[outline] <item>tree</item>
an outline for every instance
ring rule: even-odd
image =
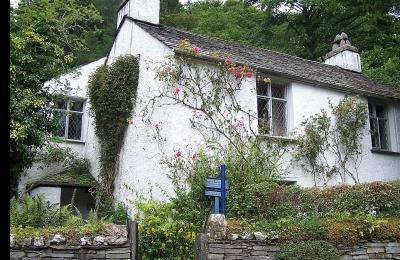
[[[37,151],[45,142],[48,138],[50,133],[55,129],[55,123],[51,115],[50,104],[51,93],[43,87],[43,83],[62,74],[72,67],[76,59],[76,52],[86,48],[85,36],[91,31],[96,31],[96,26],[103,21],[98,12],[89,0],[72,0],[68,1],[56,0],[35,0],[31,1],[22,0],[16,10],[11,10],[10,19],[10,130],[10,157],[11,195],[16,195],[16,187],[20,176],[24,169],[31,166]]]

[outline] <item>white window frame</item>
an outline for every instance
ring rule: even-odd
[[[269,129],[270,129],[269,133],[261,133],[267,136],[276,137],[288,137],[288,91],[289,87],[287,83],[276,81],[276,83],[277,83],[284,86],[284,98],[282,98],[272,97],[272,83],[268,83],[267,86],[267,96],[257,94],[257,107],[258,105],[258,101],[259,99],[263,99],[268,101],[268,110],[270,111],[268,120],[269,122]],[[273,132],[273,119],[272,121],[273,113],[272,106],[273,100],[279,101],[285,103],[285,133],[282,135],[275,135]],[[257,82],[256,84],[256,88],[258,87]],[[260,119],[260,118],[257,114],[257,118]]]
[[[80,97],[66,96],[61,96],[62,100],[66,100],[67,102],[67,108],[65,109],[54,108],[54,112],[55,111],[63,113],[66,118],[65,120],[64,135],[65,136],[58,136],[60,137],[67,141],[78,142],[83,142],[84,130],[84,121],[85,113],[84,113],[86,106],[87,100],[84,98]],[[68,137],[69,123],[69,116],[71,113],[74,114],[78,114],[82,115],[81,118],[81,128],[80,139],[69,139]],[[83,102],[82,109],[82,111],[80,111],[70,110],[70,107],[71,101],[79,101]]]

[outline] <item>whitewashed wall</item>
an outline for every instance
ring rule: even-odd
[[[173,156],[177,150],[185,151],[185,147],[189,145],[193,150],[202,145],[201,138],[196,131],[191,128],[189,120],[191,113],[188,109],[178,105],[159,108],[156,108],[152,118],[153,122],[161,122],[161,131],[167,138],[165,150],[161,151],[154,138],[154,126],[149,126],[143,123],[140,113],[146,101],[156,94],[161,83],[155,79],[155,72],[147,69],[147,62],[150,61],[154,63],[163,61],[166,55],[171,53],[170,49],[129,20],[125,20],[115,40],[109,56],[108,64],[112,63],[116,57],[125,54],[138,55],[140,64],[140,71],[137,98],[138,103],[133,111],[133,119],[134,123],[128,126],[120,156],[119,172],[115,184],[115,196],[117,200],[127,202],[135,198],[137,194],[151,195],[157,199],[166,199],[173,194],[171,182],[167,176],[168,170],[165,166],[160,165],[161,152],[169,156]],[[288,101],[288,123],[289,131],[297,131],[302,132],[301,123],[305,118],[319,112],[322,108],[329,112],[328,98],[336,105],[344,97],[344,93],[336,90],[318,87],[299,82],[294,82],[289,86]],[[370,152],[371,145],[369,133],[367,131],[363,143],[365,157],[360,169],[360,181],[389,180],[400,179],[400,155],[374,154]],[[91,162],[92,174],[97,178],[99,166],[99,148],[97,139],[94,133],[93,118],[87,116],[87,129],[83,152],[84,156]],[[255,90],[256,85],[254,77],[245,81],[244,86],[239,98],[244,105],[253,111],[257,111],[257,102]],[[290,170],[287,179],[296,180],[301,186],[313,186],[312,176],[306,176],[298,167]],[[85,76],[74,83],[83,89],[77,94],[86,96],[87,77],[90,72],[103,61],[98,61],[88,65]],[[398,118],[396,125],[392,127],[400,130],[399,109],[397,104],[397,110],[393,109],[392,114]],[[396,131],[399,136],[400,131]],[[396,140],[400,140],[398,135]]]
[[[41,194],[45,197],[46,200],[50,202],[50,204],[56,206],[54,207],[58,207],[60,206],[61,192],[61,188],[59,187],[39,187],[32,189],[30,192],[30,196],[35,196]]]

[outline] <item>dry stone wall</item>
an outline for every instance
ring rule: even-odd
[[[277,254],[280,250],[279,244],[274,244],[259,240],[209,240],[206,235],[202,234],[197,239],[197,260],[232,260],[236,259],[251,260],[275,260]],[[362,242],[355,246],[347,247],[338,247],[342,260],[385,259],[400,260],[400,242],[392,240],[394,241],[384,241]]]
[[[90,246],[85,247],[79,246],[50,246],[46,248],[31,248],[11,249],[10,254],[10,260],[23,260],[46,259],[50,260],[91,259],[131,259],[131,248],[129,244],[125,246],[102,246],[98,247]]]
[[[78,243],[75,239],[68,239],[61,234],[55,234],[52,239],[46,239],[42,236],[34,237],[24,237],[15,239],[13,234],[10,234],[10,260],[34,260],[38,259],[59,260],[86,259],[126,259],[135,260],[139,259],[138,248],[138,224],[134,221],[129,221],[127,225],[118,225],[112,224],[106,225],[105,229],[95,236],[91,237],[81,237]]]

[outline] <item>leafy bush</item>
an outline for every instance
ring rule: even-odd
[[[62,207],[57,208],[46,200],[42,194],[40,194],[34,197],[27,195],[23,198],[18,200],[15,197],[10,200],[10,223],[11,227],[28,228],[38,228],[59,227],[74,228],[83,226],[87,224],[92,225],[96,225],[99,223],[112,223],[113,220],[122,221],[126,215],[122,214],[121,209],[115,209],[114,217],[104,218],[99,218],[96,211],[91,211],[87,219],[83,219],[78,209],[71,205],[67,205]]]
[[[297,259],[305,260],[336,260],[340,259],[340,255],[338,251],[331,243],[324,241],[310,241],[298,242],[290,241],[283,244],[280,251],[277,255],[277,260],[299,260]]]
[[[324,217],[344,215],[345,216],[355,215],[359,213],[369,214],[370,213],[379,216],[400,216],[400,181],[393,182],[377,182],[354,185],[344,185],[322,188],[314,188],[308,189],[295,186],[285,186],[272,183],[261,183],[250,186],[248,190],[249,193],[248,198],[257,213],[256,215],[267,219],[276,219],[288,217],[298,218],[310,216],[317,216]]]
[[[118,202],[113,212],[112,217],[112,222],[116,224],[127,224],[130,218],[128,212],[127,206],[124,203],[120,202]]]
[[[139,211],[137,218],[141,219],[139,227],[139,245],[141,254],[144,259],[157,259],[161,258],[176,259],[187,259],[194,256],[194,248],[193,246],[196,234],[194,225],[176,217],[177,210],[172,202],[165,202],[148,201],[137,203]]]

